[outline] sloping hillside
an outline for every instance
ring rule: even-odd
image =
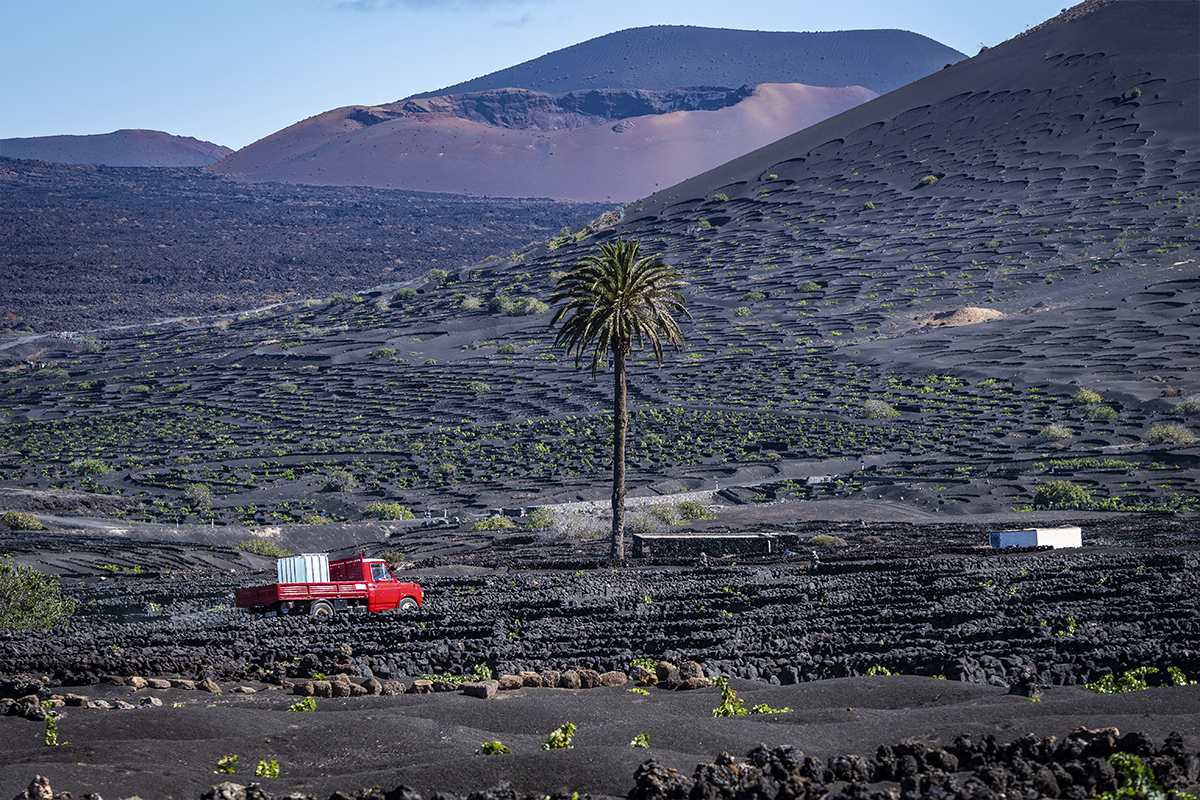
[[[119,130],[111,133],[91,135],[65,135],[23,138],[0,139],[0,156],[17,159],[38,160],[69,164],[93,164],[109,166],[148,167],[172,167],[207,166],[234,152],[230,148],[189,137],[181,137],[158,131],[142,130]]]
[[[213,172],[260,181],[329,185],[357,185],[490,196],[538,197],[589,202],[623,202],[646,195],[853,106],[875,96],[861,87],[833,89],[792,84],[759,86],[732,105],[718,109],[613,117],[589,125],[586,121],[607,115],[562,112],[543,114],[544,126],[526,122],[519,128],[482,120],[475,108],[413,112],[409,101],[392,107],[338,109],[300,123],[249,146],[210,168]],[[548,118],[563,121],[556,129]],[[550,104],[550,95],[537,95]]]

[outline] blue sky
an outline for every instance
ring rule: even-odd
[[[1067,0],[0,0],[0,138],[109,132],[121,128],[156,129],[239,148],[303,118],[343,105],[385,103],[473,78],[612,31],[661,23],[792,32],[893,27],[918,32],[971,56],[1057,14]]]

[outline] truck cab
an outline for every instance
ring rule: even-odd
[[[368,558],[361,555],[352,558],[330,561],[330,579],[334,582],[353,582],[357,585],[361,583],[367,594],[367,610],[371,612],[397,608],[405,611],[414,604],[404,605],[404,598],[412,596],[411,587],[416,584],[402,584],[394,576],[385,560]],[[422,598],[418,585],[415,605],[420,605]]]

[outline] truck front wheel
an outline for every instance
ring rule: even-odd
[[[416,611],[418,607],[418,605],[415,599],[411,597],[405,597],[398,604],[397,608],[400,613],[410,613]]]
[[[334,611],[333,606],[327,601],[323,600],[319,600],[312,603],[309,609],[309,615],[316,617],[329,617],[333,615]]]

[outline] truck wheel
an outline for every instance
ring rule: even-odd
[[[309,609],[309,615],[316,617],[329,617],[333,615],[334,611],[332,606],[328,601],[320,600],[312,603]]]
[[[410,613],[417,610],[418,606],[417,602],[412,597],[406,597],[401,600],[397,607],[397,608],[400,613]]]

